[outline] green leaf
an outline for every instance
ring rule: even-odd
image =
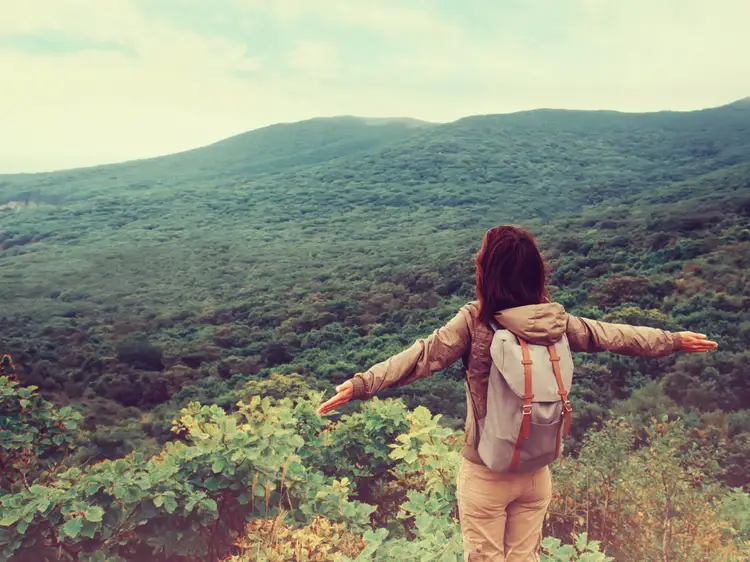
[[[225,465],[225,460],[221,458],[219,459],[218,459],[213,462],[212,469],[213,473],[219,473],[224,469]]]
[[[415,523],[419,533],[423,535],[426,534],[434,518],[426,513],[418,513],[415,518]]]
[[[215,514],[218,512],[218,508],[217,503],[212,499],[208,498],[200,501],[199,506],[205,510]]]
[[[390,458],[395,460],[399,459],[403,459],[406,454],[406,450],[402,448],[398,448],[400,449],[394,449],[389,455]]]
[[[94,522],[101,522],[104,514],[104,510],[98,506],[92,506],[85,511],[85,517],[87,521]]]
[[[65,536],[72,538],[76,538],[79,534],[81,530],[83,524],[83,520],[79,517],[74,518],[69,520],[64,524],[62,529]]]
[[[83,524],[82,530],[80,534],[85,537],[90,538],[94,538],[98,529],[98,525],[94,522],[88,521],[84,521]]]
[[[368,543],[373,543],[378,544],[382,543],[389,533],[387,529],[381,527],[374,531],[369,528],[363,535],[363,539]]]
[[[7,527],[12,525],[16,523],[21,517],[21,513],[18,511],[14,512],[10,512],[6,513],[0,521],[0,527]]]
[[[548,536],[541,541],[541,545],[544,549],[553,551],[557,549],[561,544],[561,540],[555,537]]]
[[[164,503],[165,498],[162,496],[157,496],[153,498],[153,502],[156,507],[161,507]]]
[[[30,523],[26,521],[20,521],[16,527],[18,534],[25,534],[26,531]]]
[[[172,497],[165,497],[164,500],[164,507],[167,512],[167,513],[172,514],[176,511],[177,507],[177,504],[176,500]]]

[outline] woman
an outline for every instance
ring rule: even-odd
[[[676,352],[708,352],[718,346],[703,335],[690,332],[673,333],[654,328],[605,323],[569,315],[560,304],[550,302],[546,287],[545,263],[534,238],[529,232],[512,226],[498,226],[487,232],[476,260],[476,292],[478,300],[462,307],[453,319],[426,339],[419,340],[406,350],[354,377],[337,387],[337,394],[318,408],[321,415],[327,413],[354,399],[366,399],[387,388],[403,386],[447,367],[461,358],[466,372],[467,392],[467,414],[462,463],[458,473],[457,496],[466,560],[521,562],[538,560],[538,549],[544,517],[551,499],[550,468],[544,467],[530,474],[501,474],[490,471],[482,462],[477,452],[476,421],[485,417],[487,388],[491,361],[489,347],[493,334],[490,325],[491,320],[530,343],[550,345],[567,335],[571,351],[586,352],[609,351],[625,355],[660,357]]]

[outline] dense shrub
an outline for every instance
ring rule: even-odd
[[[172,424],[178,438],[149,459],[138,453],[81,467],[52,466],[44,473],[12,472],[5,476],[9,486],[0,493],[0,558],[7,560],[148,560],[171,562],[230,559],[234,562],[306,560],[372,561],[403,560],[457,561],[463,557],[454,486],[459,465],[462,434],[440,425],[440,418],[421,407],[409,412],[399,401],[373,399],[358,413],[331,424],[313,412],[321,394],[298,400],[252,397],[232,415],[215,406],[189,405]],[[694,454],[682,422],[654,422],[636,444],[637,428],[615,420],[598,433],[588,434],[577,460],[567,457],[555,467],[556,493],[545,532],[574,539],[568,546],[550,536],[543,541],[544,560],[612,560],[600,552],[600,542],[626,560],[704,560],[708,555],[739,562],[747,557],[750,500],[744,492],[723,490],[713,478],[711,458]],[[38,401],[32,421],[25,419],[5,432],[20,439],[35,427],[34,418],[46,419],[48,405],[30,389],[27,394]],[[2,404],[29,400],[3,377]],[[353,482],[329,462],[341,453],[350,459],[341,470],[360,474]],[[33,448],[26,457],[40,464],[46,450]],[[65,439],[77,439],[76,423],[71,422]],[[364,452],[362,432],[372,450]],[[384,485],[391,493],[377,493]]]

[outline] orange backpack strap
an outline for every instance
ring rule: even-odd
[[[564,418],[563,437],[567,438],[570,429],[572,417],[572,406],[568,399],[568,396],[563,383],[559,364],[560,358],[557,353],[554,344],[547,347],[549,354],[558,388],[558,393],[560,396],[563,403],[563,408],[561,414]]]
[[[522,408],[523,412],[522,422],[516,443],[512,460],[509,469],[511,472],[515,471],[520,461],[520,455],[522,446],[522,442],[530,436],[530,429],[532,402],[534,397],[532,383],[532,363],[527,342],[521,338],[517,338],[522,350],[522,362],[524,369],[524,387],[523,404]]]

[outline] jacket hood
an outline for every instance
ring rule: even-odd
[[[563,306],[558,303],[542,303],[544,304],[522,306],[503,310],[496,313],[494,318],[502,327],[532,344],[541,345],[552,345],[561,339],[567,328],[567,314]]]

